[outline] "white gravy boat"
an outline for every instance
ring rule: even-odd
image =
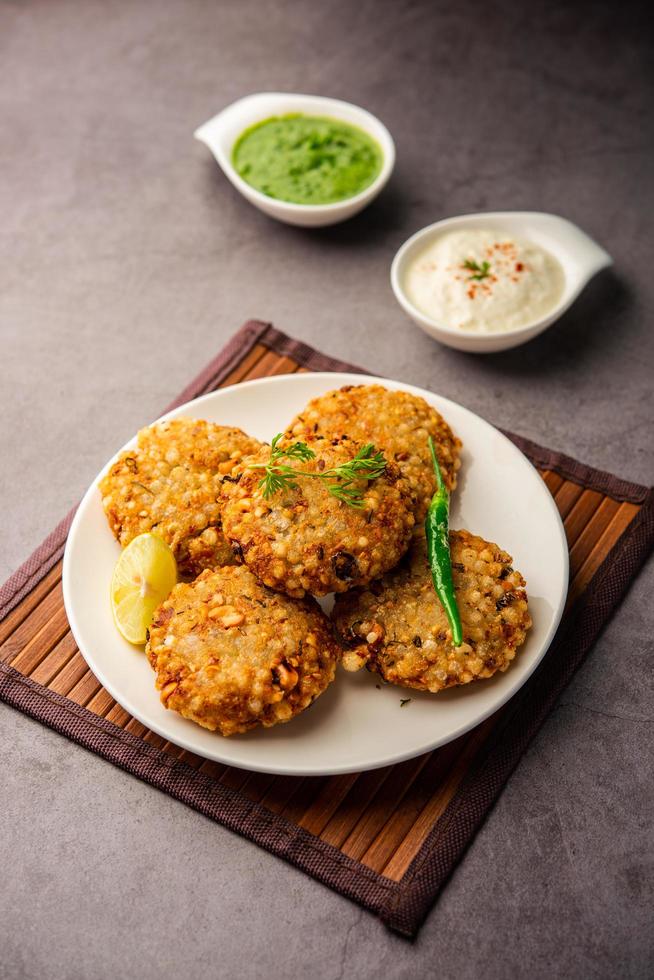
[[[409,317],[428,334],[447,346],[470,352],[496,352],[520,345],[540,334],[564,314],[593,276],[602,269],[613,264],[609,254],[573,223],[559,216],[537,212],[494,212],[463,215],[439,221],[420,230],[406,241],[396,254],[391,267],[391,284],[396,298]],[[430,240],[445,232],[472,228],[502,231],[535,243],[550,252],[559,262],[564,272],[565,285],[558,303],[546,316],[525,325],[500,332],[476,333],[443,325],[437,322],[415,307],[408,298],[404,284],[406,271],[410,262],[428,245]]]
[[[194,132],[194,136],[209,148],[227,178],[248,201],[271,217],[289,224],[307,227],[327,226],[346,220],[366,207],[381,191],[390,177],[395,164],[395,146],[390,133],[379,119],[366,110],[354,104],[326,97],[294,93],[261,92],[244,97],[228,106]],[[379,173],[369,186],[356,195],[330,204],[298,204],[269,197],[250,185],[239,175],[232,161],[233,148],[239,136],[250,126],[269,117],[295,113],[329,117],[355,126],[367,133],[376,141],[382,151],[382,165]]]

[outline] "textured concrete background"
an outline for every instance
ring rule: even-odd
[[[652,37],[642,4],[369,3],[62,2],[0,2],[0,318],[2,367],[0,503],[4,512],[0,574],[4,578],[78,498],[110,453],[159,411],[246,318],[258,316],[336,356],[443,393],[499,424],[633,479],[650,483],[654,282],[651,257]],[[0,710],[3,765],[0,769],[0,976],[41,978],[170,977],[485,977],[642,977],[654,961],[652,925],[652,567],[645,571],[528,753],[413,946],[388,934],[373,918],[286,865],[5,707]],[[560,324],[525,349],[485,358],[448,351],[415,330],[395,304],[388,283],[389,263],[400,242],[423,224],[464,211],[525,208],[557,212],[577,222],[613,254],[616,268],[597,279]],[[398,170],[383,197],[358,219],[330,231],[304,232],[271,223],[233,192],[191,131],[232,99],[260,88],[317,92],[357,101],[381,116],[398,141]]]

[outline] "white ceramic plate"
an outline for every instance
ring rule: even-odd
[[[385,685],[377,689],[375,676],[364,671],[351,675],[340,669],[334,683],[310,709],[289,724],[225,739],[163,708],[154,686],[154,675],[142,651],[129,645],[115,630],[109,600],[109,583],[120,549],[108,529],[95,479],[78,509],[67,541],[63,572],[64,601],[74,637],[90,668],[113,697],[144,725],[175,744],[207,758],[251,770],[298,775],[332,774],[369,769],[399,762],[446,743],[474,727],[505,703],[525,682],[546,652],[561,617],[568,584],[568,551],[557,508],[542,479],[523,454],[494,427],[460,405],[410,385],[381,380],[386,386],[422,395],[444,415],[464,444],[459,488],[453,498],[451,526],[478,533],[509,551],[526,579],[534,625],[525,644],[506,674],[432,696]],[[313,397],[340,385],[380,381],[359,375],[325,373],[278,376],[229,387],[190,402],[167,417],[188,416],[240,427],[260,439],[270,440]],[[411,701],[401,708],[400,699],[411,697]]]

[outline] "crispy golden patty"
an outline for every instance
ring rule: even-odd
[[[202,726],[225,735],[244,732],[260,724],[267,727],[290,720],[310,705],[333,680],[340,651],[332,636],[330,622],[313,599],[295,600],[266,589],[245,567],[225,567],[214,571],[206,570],[193,582],[178,584],[155,614],[146,650],[163,704]]]
[[[267,447],[246,461],[235,480],[224,483],[223,531],[249,568],[268,586],[298,597],[308,593],[323,595],[365,584],[395,565],[408,546],[414,523],[412,498],[407,484],[394,464],[388,463],[382,475],[367,483],[358,479],[356,485],[363,497],[363,508],[354,508],[330,495],[324,482],[316,478],[298,477],[296,486],[279,490],[267,501],[260,486],[262,471],[249,469],[247,464],[267,462],[271,450]],[[359,447],[348,440],[344,443],[321,439],[310,443],[316,457],[306,462],[291,461],[293,468],[318,473],[352,460]]]
[[[287,436],[294,439],[307,439],[317,436],[344,436],[364,444],[370,442],[384,451],[387,459],[396,463],[408,481],[416,500],[415,512],[417,520],[423,519],[436,486],[428,441],[429,434],[433,439],[446,485],[451,490],[455,489],[461,444],[441,415],[422,398],[406,392],[390,390],[380,385],[347,386],[313,399],[288,427]]]
[[[524,579],[513,569],[511,556],[494,545],[466,531],[452,531],[450,537],[454,583],[463,629],[463,645],[458,648],[453,647],[447,618],[433,588],[423,535],[416,536],[410,552],[400,566],[367,588],[337,597],[333,615],[335,625],[347,650],[342,657],[345,669],[356,670],[365,665],[391,683],[433,692],[505,671],[515,656],[531,625]]]
[[[206,567],[214,567],[234,562],[233,552],[221,532],[220,488],[224,478],[244,456],[258,450],[262,444],[236,428],[230,428],[203,421],[182,418],[156,424],[139,432],[136,447],[122,453],[99,484],[104,509],[112,531],[123,547],[139,534],[150,531],[160,536],[172,549],[182,575],[194,575]]]

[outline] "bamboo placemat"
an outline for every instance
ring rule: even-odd
[[[393,930],[414,937],[442,887],[534,735],[648,555],[654,538],[653,491],[585,466],[569,458],[510,435],[541,472],[562,514],[570,548],[571,575],[568,605],[556,639],[535,675],[507,706],[476,729],[443,748],[395,766],[364,773],[321,778],[276,777],[239,770],[203,760],[161,739],[128,715],[99,684],[76,647],[66,619],[61,590],[61,561],[71,513],[0,590],[0,699],[287,860],[376,914]],[[305,370],[360,370],[325,356],[258,321],[250,321],[169,408],[217,388],[250,379]]]

